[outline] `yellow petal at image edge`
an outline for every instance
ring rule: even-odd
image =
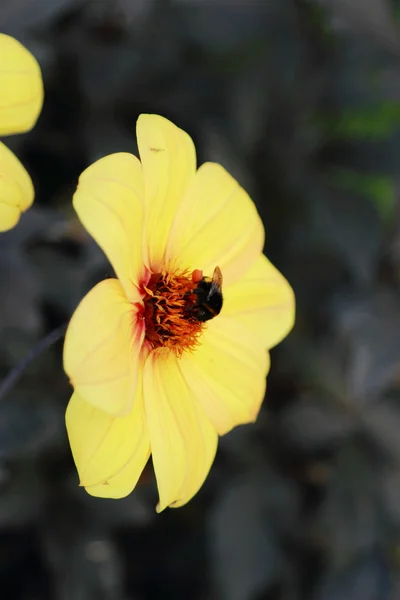
[[[196,156],[194,144],[188,134],[163,117],[157,115],[141,114],[137,122],[137,140],[145,182],[145,228],[144,239],[148,243],[149,265],[154,272],[159,272],[163,264],[163,259],[171,225],[177,209],[184,193],[196,170]]]
[[[0,231],[5,231],[15,226],[19,220],[21,212],[26,211],[32,204],[34,197],[34,188],[30,176],[16,156],[0,141]]]
[[[0,34],[0,136],[26,132],[34,126],[42,108],[44,95],[41,71],[38,63],[31,53],[19,42],[11,36]]]
[[[161,350],[152,352],[146,360],[144,372],[143,390],[147,423],[155,472],[159,493],[158,513],[168,506],[178,507],[186,503],[195,495],[202,485],[210,469],[215,456],[218,438],[216,431],[208,420],[193,394],[189,389],[180,372],[177,359],[174,354]]]
[[[0,233],[8,230],[13,228],[18,222],[21,214],[18,208],[0,202]]]
[[[74,207],[81,221],[86,229],[104,251],[123,285],[128,299],[133,300],[136,293],[136,287],[143,274],[144,262],[142,246],[143,222],[144,186],[141,165],[136,157],[128,153],[116,153],[98,160],[84,171],[80,176],[77,190],[73,198]]]
[[[129,494],[135,486],[150,455],[150,446],[144,416],[143,400],[141,392],[141,385],[135,398],[131,412],[125,417],[116,418],[96,408],[82,399],[77,393],[73,393],[66,412],[66,426],[73,456],[80,478],[80,484],[85,487],[89,494],[100,497],[113,498],[120,498]]]
[[[178,208],[171,230],[166,255],[167,263],[176,264],[176,260],[192,271],[197,268],[203,270],[205,275],[211,276],[215,266],[219,266],[223,274],[224,286],[232,283],[240,278],[253,263],[262,250],[264,239],[264,228],[255,206],[246,192],[222,166],[212,163],[205,163],[198,170]]]
[[[188,386],[197,398],[208,418],[220,435],[227,433],[235,426],[255,421],[264,398],[266,387],[266,378],[269,368],[269,354],[262,346],[256,336],[240,323],[229,317],[220,316],[208,322],[200,344],[193,353],[184,353],[178,364]]]
[[[295,299],[293,291],[288,282],[264,255],[260,255],[252,266],[242,278],[231,286],[224,286],[224,302],[222,316],[230,316],[241,323],[258,337],[265,348],[271,348],[284,339],[293,327],[295,318]]]
[[[95,406],[113,415],[123,416],[130,412],[136,391],[140,366],[140,357],[144,334],[144,327],[142,322],[136,318],[136,309],[127,300],[120,282],[115,279],[108,279],[97,284],[82,300],[72,317],[67,330],[64,347],[64,368],[74,388],[83,399]]]

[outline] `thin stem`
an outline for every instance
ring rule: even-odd
[[[47,335],[39,341],[37,345],[21,360],[19,364],[14,367],[3,380],[0,384],[0,403],[7,394],[14,386],[18,381],[29,364],[43,352],[60,339],[62,338],[66,330],[67,324],[64,324],[53,330]]]

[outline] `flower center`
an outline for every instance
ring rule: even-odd
[[[169,273],[152,274],[148,283],[142,288],[145,294],[143,316],[145,323],[145,338],[152,349],[162,347],[171,348],[179,357],[186,349],[193,350],[198,343],[200,335],[204,327],[204,322],[199,317],[197,304],[198,300],[197,290],[198,284],[202,279],[201,271],[196,270],[190,275],[188,271]]]

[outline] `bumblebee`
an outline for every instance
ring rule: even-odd
[[[192,302],[189,311],[191,316],[199,321],[204,322],[213,318],[219,314],[223,305],[222,284],[223,280],[222,273],[218,265],[214,270],[212,278],[202,276],[202,272],[196,269],[192,275],[192,281],[198,285],[190,294]]]

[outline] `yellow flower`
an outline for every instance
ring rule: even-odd
[[[40,68],[36,60],[29,51],[15,39],[5,34],[0,34],[0,136],[15,134],[25,132],[32,128],[36,122],[43,104],[43,84]],[[27,211],[34,199],[34,191],[31,178],[17,157],[0,141],[0,231],[5,231],[15,226],[19,220],[21,212]]]
[[[195,147],[190,137],[166,119],[156,115],[140,115],[137,125],[137,138],[141,162],[133,155],[122,152],[101,158],[82,173],[73,203],[82,223],[107,255],[119,279],[108,279],[95,286],[80,303],[69,325],[64,346],[64,367],[75,389],[66,412],[67,431],[82,486],[95,497],[123,498],[133,490],[148,459],[152,455],[159,493],[158,511],[183,505],[197,493],[208,473],[215,456],[218,438],[237,425],[255,421],[264,397],[269,361],[268,350],[286,336],[294,322],[294,295],[288,283],[262,253],[265,232],[254,203],[233,178],[218,164],[205,163],[196,171]],[[203,320],[217,312],[222,277],[223,310],[212,319]]]

